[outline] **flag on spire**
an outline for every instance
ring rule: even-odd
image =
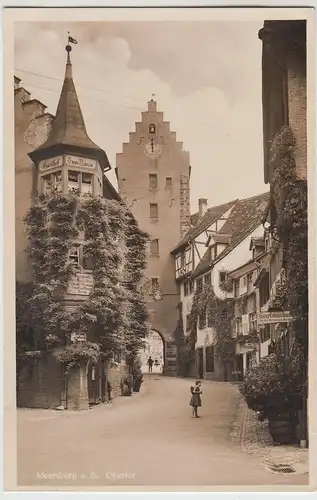
[[[68,43],[77,44],[78,42],[76,39],[69,35],[68,36]]]

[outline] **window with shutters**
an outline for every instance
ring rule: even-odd
[[[238,336],[242,334],[242,319],[243,318],[239,317],[237,318],[236,319],[236,333]]]

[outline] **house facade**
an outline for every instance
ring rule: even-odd
[[[264,280],[261,290],[258,284],[262,273],[267,269],[268,263],[268,252],[266,238],[265,237],[251,237],[249,248],[250,259],[246,261],[243,265],[231,271],[227,276],[233,281],[234,299],[234,322],[232,331],[232,335],[236,342],[235,349],[234,376],[236,380],[242,380],[245,372],[251,367],[258,363],[260,359],[268,354],[271,340],[267,326],[259,326],[258,317],[263,308],[265,310],[269,295],[269,287],[265,288]]]
[[[306,20],[290,20],[288,21],[265,21],[258,35],[262,42],[262,89],[264,164],[264,182],[270,185],[270,205],[264,221],[270,236],[270,259],[267,272],[267,278],[269,286],[269,312],[266,316],[266,320],[272,342],[284,350],[286,356],[291,354],[295,335],[299,341],[308,363],[308,234],[307,195],[307,55]],[[308,393],[303,394],[302,408],[300,414],[300,438],[303,443],[307,443],[307,401]],[[307,376],[307,365],[303,372],[304,387]]]
[[[173,251],[175,262],[175,278],[179,283],[180,287],[184,330],[186,336],[193,335],[193,310],[196,296],[196,302],[208,301],[208,296],[214,297],[219,303],[227,301],[233,308],[234,296],[234,291],[232,279],[229,275],[230,271],[244,264],[246,256],[249,252],[250,238],[260,238],[263,233],[262,219],[267,207],[269,195],[265,194],[243,200],[234,200],[226,204],[208,209],[205,213],[201,211],[193,217],[193,226]],[[197,316],[197,327],[195,333],[195,375],[200,378],[222,380],[232,380],[234,371],[234,359],[227,359],[225,363],[217,354],[217,337],[219,333],[210,314],[203,310]],[[234,317],[232,314],[232,321],[228,324],[227,335],[231,337]]]

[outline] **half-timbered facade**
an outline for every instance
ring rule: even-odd
[[[195,223],[182,240],[173,251],[175,262],[175,278],[180,286],[180,297],[182,304],[184,330],[188,335],[190,315],[195,291],[199,292],[211,286],[215,295],[220,298],[234,298],[234,289],[230,271],[245,264],[246,256],[250,254],[250,242],[263,237],[263,228],[262,223],[263,215],[267,209],[269,194],[265,194],[242,200],[235,200],[223,205],[207,209],[205,213],[196,214],[191,218]],[[215,357],[215,351],[216,333],[207,316],[203,322],[198,319],[196,349],[197,353],[197,376],[206,378],[222,380],[231,376],[234,366],[226,370],[221,361]]]

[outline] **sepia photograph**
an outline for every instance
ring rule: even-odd
[[[315,47],[308,42],[311,9],[134,9],[41,9],[37,19],[31,8],[7,18],[12,44],[7,44],[7,112],[12,101],[12,161],[4,167],[12,172],[13,186],[4,185],[13,223],[13,240],[7,254],[13,262],[15,283],[11,283],[13,310],[5,333],[14,361],[10,402],[15,394],[9,420],[16,434],[16,478],[18,490],[146,490],[247,488],[306,491],[312,479],[309,473],[312,426],[309,373],[316,353],[310,351],[311,314],[309,233],[315,231],[314,220],[308,216],[308,194],[316,159],[309,156],[316,138],[309,139],[309,116],[315,119],[314,103],[310,108],[308,79],[314,69]],[[11,134],[9,122],[4,122],[5,133]]]

